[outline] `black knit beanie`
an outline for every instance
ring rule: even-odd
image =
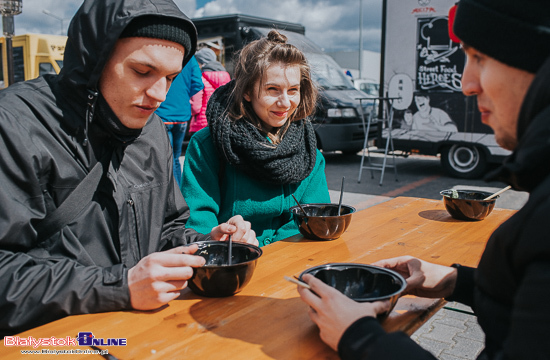
[[[134,18],[127,27],[123,31],[119,38],[136,37],[141,37],[154,38],[172,41],[180,44],[185,48],[184,65],[195,51],[197,39],[197,34],[193,25],[180,19],[168,17],[149,15]]]
[[[461,41],[479,51],[507,65],[525,70],[532,73],[536,73],[543,63],[550,55],[550,0],[459,0],[454,21],[453,32]]]

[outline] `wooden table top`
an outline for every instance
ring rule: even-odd
[[[284,276],[299,275],[302,271],[317,265],[334,262],[372,263],[378,260],[403,255],[412,255],[434,263],[449,265],[455,262],[476,267],[491,232],[516,211],[496,208],[484,221],[467,222],[451,219],[441,201],[416,198],[399,197],[355,213],[349,228],[341,238],[331,241],[311,241],[298,235],[262,248],[263,252],[251,281],[240,293],[228,298],[205,298],[195,295],[188,289],[183,290],[181,297],[158,310],[148,312],[128,311],[71,316],[19,334],[18,338],[75,338],[79,332],[92,332],[97,339],[126,338],[127,346],[99,346],[120,359],[268,359],[338,359],[338,355],[320,340],[317,327],[307,316],[307,307],[300,299],[295,285],[284,280]],[[399,300],[394,310],[382,325],[388,331],[401,330],[411,334],[444,304],[443,300],[425,299],[406,296]],[[33,349],[29,347],[8,347],[3,344],[0,348],[1,359],[21,359],[21,350]],[[66,347],[41,347],[35,348],[55,350],[90,349],[86,347],[70,346]],[[71,355],[71,358],[99,358],[99,355]]]

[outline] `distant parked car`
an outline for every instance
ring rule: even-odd
[[[366,94],[370,96],[377,97],[379,96],[379,87],[380,87],[379,83],[374,80],[370,79],[354,79],[353,82],[355,88],[366,93]]]

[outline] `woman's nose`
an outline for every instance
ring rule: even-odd
[[[278,101],[279,106],[284,107],[289,107],[290,105],[290,101],[289,97],[287,93],[284,93],[280,95]]]

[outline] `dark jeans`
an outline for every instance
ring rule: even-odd
[[[174,172],[174,176],[178,186],[181,186],[182,169],[179,157],[180,158],[182,150],[182,146],[184,138],[188,124],[188,122],[184,122],[184,123],[172,125],[166,125],[166,127],[170,140],[173,150],[173,156],[174,164],[173,168]]]

